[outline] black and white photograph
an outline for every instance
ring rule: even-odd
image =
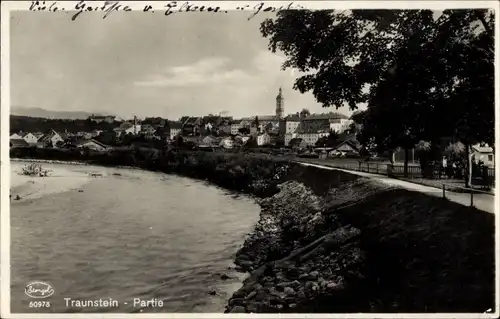
[[[496,136],[498,104],[497,1],[385,1],[386,8],[374,1],[231,2],[189,1],[144,2],[112,1],[2,1],[2,206],[1,317],[51,315],[55,318],[81,313],[89,316],[186,315],[283,314],[367,315],[371,318],[421,314],[437,318],[441,315],[498,318],[498,217]]]

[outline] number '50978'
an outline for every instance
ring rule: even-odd
[[[49,308],[51,305],[49,301],[30,301],[29,304],[29,308]]]

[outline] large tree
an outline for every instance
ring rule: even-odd
[[[276,19],[266,19],[261,26],[261,33],[269,39],[269,48],[274,52],[278,50],[283,51],[286,57],[283,68],[296,68],[305,74],[296,80],[294,88],[303,93],[309,90],[324,107],[334,106],[338,108],[346,104],[354,110],[361,103],[368,103],[369,111],[363,120],[364,139],[373,142],[380,148],[388,149],[402,147],[407,150],[420,140],[434,141],[443,136],[452,137],[468,145],[483,140],[493,142],[494,99],[493,94],[493,13],[483,10],[448,10],[438,13],[428,10],[323,10],[319,11],[296,10],[278,12]]]

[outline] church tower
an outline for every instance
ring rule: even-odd
[[[284,100],[281,87],[279,88],[279,92],[276,98],[276,117],[281,118],[283,118],[284,110]]]

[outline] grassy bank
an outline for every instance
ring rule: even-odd
[[[494,306],[494,215],[444,200],[404,190],[391,188],[367,179],[338,171],[307,167],[263,155],[211,153],[180,151],[141,150],[122,150],[107,155],[53,150],[26,150],[12,152],[10,157],[75,161],[111,166],[133,166],[206,180],[229,189],[259,195],[262,209],[260,219],[253,232],[236,255],[235,262],[241,270],[248,271],[252,274],[228,302],[227,312],[323,312],[483,312]]]
[[[494,215],[437,198],[400,189],[388,188],[369,180],[361,178],[342,183],[325,194],[323,190],[319,193],[307,185],[316,186],[315,176],[321,178],[325,172],[306,170],[310,177],[299,183],[285,183],[278,194],[261,202],[262,208],[261,217],[255,231],[237,255],[236,263],[246,270],[252,271],[252,275],[229,302],[226,312],[334,313],[367,312],[377,313],[464,312],[478,313],[494,307]]]

